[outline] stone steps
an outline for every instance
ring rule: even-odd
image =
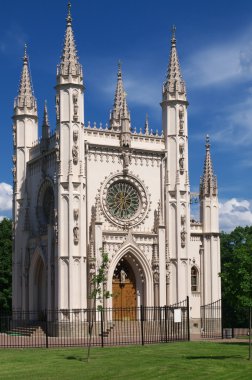
[[[44,330],[39,325],[37,326],[18,326],[13,328],[7,332],[5,332],[9,335],[23,336],[32,337],[44,337],[46,336]]]

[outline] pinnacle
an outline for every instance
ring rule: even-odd
[[[174,25],[172,29],[171,48],[169,62],[165,81],[164,86],[164,92],[166,91],[169,93],[173,93],[171,94],[178,92],[186,96],[186,92],[185,83],[182,77],[177,51],[176,44],[176,38],[175,34],[176,28]]]
[[[43,126],[49,126],[48,110],[47,107],[47,102],[45,99],[44,108],[43,122]]]
[[[21,96],[33,96],[33,92],[32,88],[31,81],[28,64],[27,47],[26,43],[25,45],[24,50],[23,64],[23,68],[22,71],[21,78],[20,82],[18,95]]]
[[[47,103],[45,99],[44,108],[43,120],[42,131],[42,140],[48,140],[50,137],[50,131],[49,120],[48,116]],[[45,147],[44,145],[43,148]]]
[[[29,67],[29,61],[27,53],[27,45],[25,44],[24,48],[23,65],[20,82],[19,86],[18,95],[16,99],[15,105],[20,108],[24,108],[25,106],[29,108],[34,108],[35,112],[36,110],[36,100],[33,93],[31,77]]]
[[[145,134],[147,134],[148,136],[149,132],[149,123],[148,114],[146,113],[145,128]]]
[[[200,193],[201,197],[206,196],[216,195],[217,193],[217,180],[215,175],[214,175],[212,162],[211,158],[210,147],[210,139],[208,135],[206,137],[206,145],[205,143],[206,150],[206,154],[205,158],[203,176],[201,177],[200,186]]]
[[[110,119],[110,124],[112,129],[118,129],[120,126],[121,122],[121,118],[130,118],[126,98],[126,93],[124,89],[124,86],[122,76],[122,70],[121,63],[119,60],[118,64],[117,81],[117,83],[115,93],[113,110],[112,111]]]
[[[82,69],[81,65],[80,65],[75,42],[74,35],[72,27],[71,4],[72,3],[68,2],[68,12],[66,20],[67,24],[64,41],[64,44],[61,58],[61,62],[59,66],[58,74],[65,76],[73,75],[74,76],[78,76],[82,77]]]

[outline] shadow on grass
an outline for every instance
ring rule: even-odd
[[[69,360],[74,360],[84,362],[88,362],[87,358],[85,358],[78,356],[67,356],[66,359]]]
[[[208,360],[218,360],[233,359],[242,358],[242,356],[240,355],[233,355],[227,356],[219,355],[217,356],[209,355],[207,356],[187,356],[186,359],[193,360],[203,359]]]
[[[249,344],[249,342],[218,342],[221,344],[233,345],[242,346],[248,346]]]

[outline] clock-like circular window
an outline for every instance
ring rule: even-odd
[[[130,183],[119,181],[114,183],[108,188],[106,200],[108,209],[113,216],[123,220],[128,220],[137,213],[140,205],[140,199],[139,194],[135,187],[130,184]]]
[[[137,177],[131,174],[127,175],[118,173],[117,175],[113,174],[108,178],[106,180],[101,189],[101,203],[104,213],[108,219],[114,224],[125,227],[126,226],[133,226],[138,224],[146,217],[149,207],[149,196],[146,189],[143,184]]]

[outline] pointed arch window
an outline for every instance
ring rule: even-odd
[[[199,274],[198,270],[194,265],[191,269],[191,290],[192,292],[196,292],[199,291]]]

